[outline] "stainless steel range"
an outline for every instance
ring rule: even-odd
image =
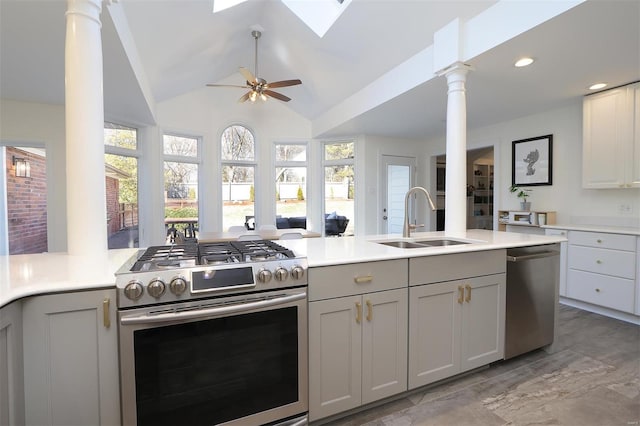
[[[307,261],[281,245],[267,240],[255,240],[151,247],[125,264],[115,275],[118,294],[122,404],[123,424],[151,425],[174,424],[189,425],[202,424],[259,425],[267,424],[298,425],[306,424],[308,406],[307,385],[307,308],[306,303]]]

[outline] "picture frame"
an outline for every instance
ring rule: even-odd
[[[512,185],[519,186],[533,186],[552,185],[552,158],[553,134],[524,139],[512,141]]]

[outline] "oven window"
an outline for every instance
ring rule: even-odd
[[[134,331],[137,425],[211,425],[250,415],[298,401],[298,340],[297,307],[288,307],[273,310]]]

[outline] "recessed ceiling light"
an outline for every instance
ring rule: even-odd
[[[529,65],[533,63],[534,61],[533,59],[528,57],[524,57],[515,62],[514,66],[517,67],[524,67]]]
[[[605,83],[597,83],[592,85],[588,88],[591,90],[596,90],[601,89],[607,86],[607,84]]]

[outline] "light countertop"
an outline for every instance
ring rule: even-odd
[[[372,261],[385,260],[478,251],[546,244],[567,241],[563,236],[549,236],[481,230],[468,230],[460,234],[449,235],[444,232],[414,232],[409,239],[402,238],[401,234],[377,235],[362,237],[339,237],[317,238],[298,240],[284,240],[277,242],[291,249],[297,254],[308,258],[309,267],[325,266]],[[412,240],[443,238],[441,237],[473,241],[473,244],[456,245],[440,247],[413,248],[405,249],[376,244],[375,241]]]
[[[277,242],[292,249],[298,256],[306,256],[310,267],[323,266],[414,257],[488,250],[544,244],[566,241],[563,236],[545,236],[526,234],[479,230],[469,230],[460,234],[448,235],[443,232],[415,232],[409,240],[446,237],[455,239],[470,240],[473,244],[405,249],[391,247],[374,243],[378,241],[404,240],[400,235],[396,234],[359,237],[343,237],[309,238],[293,240],[281,240]],[[29,255],[0,256],[0,307],[20,298],[41,294],[70,291],[88,290],[115,286],[115,272],[128,260],[137,253],[138,249],[109,250],[104,256],[97,258],[89,258],[61,253],[48,253]]]
[[[49,253],[22,255],[0,256],[0,307],[18,299],[28,296],[68,291],[88,290],[109,287],[115,287],[115,273],[125,261],[137,253],[139,249],[118,249],[109,251],[103,256],[97,257],[72,256],[65,253]]]
[[[640,236],[640,228],[636,227],[609,226],[601,225],[583,225],[555,224],[553,225],[546,225],[540,226],[543,228],[565,230],[587,231],[592,232],[610,233],[631,235]]]

